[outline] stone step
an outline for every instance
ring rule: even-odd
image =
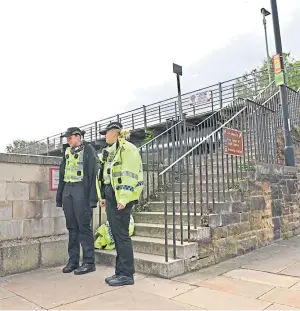
[[[164,239],[165,235],[165,228],[164,224],[157,224],[139,223],[135,223],[135,235],[145,237],[159,238]],[[190,241],[200,241],[204,239],[210,239],[210,229],[207,227],[201,227],[194,229],[191,225],[190,232]],[[176,240],[180,241],[181,235],[180,226],[176,224],[175,231],[175,236]],[[168,226],[168,239],[173,239],[173,230],[172,221]],[[183,241],[188,241],[188,227],[183,225]]]
[[[227,183],[227,179],[225,179],[225,183],[224,184],[221,177],[221,181],[219,177],[219,183],[210,181],[209,180],[207,184],[206,181],[203,181],[202,184],[198,181],[194,184],[193,179],[189,180],[189,186],[186,182],[181,184],[177,182],[169,188],[173,188],[175,192],[175,195],[181,191],[184,192],[185,198],[187,195],[187,189],[189,189],[189,197],[193,196],[193,194],[194,188],[198,194],[199,193],[201,188],[199,187],[202,187],[202,191],[205,190],[206,192],[206,185],[211,192],[213,187],[215,192],[217,190],[223,191],[223,187],[225,187],[224,190],[226,191],[228,190]],[[172,194],[171,190],[168,190],[168,196],[170,193]],[[171,198],[172,200],[172,195]]]
[[[131,239],[132,241],[134,252],[164,256],[165,252],[165,240],[159,238],[145,237],[133,235]],[[177,259],[186,259],[194,257],[197,257],[198,249],[198,244],[195,242],[183,242],[183,246],[178,240],[176,243],[176,255]],[[171,258],[173,255],[173,241],[168,239],[168,256]]]
[[[165,257],[151,254],[147,254],[135,252],[134,254],[135,268],[136,272],[158,276],[164,278],[172,278],[182,274],[185,272],[185,267],[183,259],[175,259],[175,260],[170,257],[166,263],[165,261]],[[112,266],[115,266],[116,256],[116,250],[96,250],[95,255],[96,263],[101,264]]]
[[[160,224],[164,224],[165,218],[164,212],[138,212],[133,214],[134,219],[135,223]],[[196,216],[194,216],[194,212],[190,209],[190,226],[193,226],[196,220],[196,223],[197,227],[201,225],[201,217],[200,213],[196,213]],[[185,211],[183,214],[182,212],[182,217],[183,225],[186,226],[188,225],[188,215]],[[168,212],[167,219],[168,224],[172,224],[173,222],[173,214]],[[175,224],[180,224],[180,213],[176,213],[175,216]]]
[[[243,204],[244,202],[237,201],[233,200],[234,201],[222,202],[209,202],[208,207],[207,209],[207,205],[205,201],[202,204],[203,212],[209,211],[211,213],[226,213],[231,212],[233,204],[234,205],[239,204]],[[164,213],[165,205],[165,203],[161,202],[151,202],[150,204],[149,211],[144,211],[147,212],[160,213]],[[196,215],[200,215],[201,211],[201,203],[197,202],[196,202]],[[194,213],[195,207],[193,202],[190,202],[189,206],[190,210],[190,215],[194,215]],[[167,208],[167,212],[169,213],[173,213],[173,203],[168,203]],[[175,213],[180,213],[180,203],[176,202],[175,205]],[[183,203],[182,206],[182,213],[187,213],[187,203]],[[138,214],[141,213],[145,213],[143,212],[133,212]]]
[[[202,201],[200,198],[200,192],[201,191],[197,190],[196,195],[196,206],[199,207],[206,204],[208,198],[209,203],[213,201],[213,197],[215,202],[222,202],[241,201],[241,191],[234,189],[225,191],[225,199],[224,196],[223,189],[220,189],[219,194],[220,200],[218,200],[218,192],[216,188],[214,192],[210,191],[206,192],[204,187],[202,194]],[[164,209],[165,199],[165,193],[158,193],[155,198],[154,197],[150,203],[149,201],[149,205],[150,211],[158,207],[155,205],[161,205]],[[194,206],[194,197],[193,192],[191,189],[188,196],[187,192],[182,192],[182,204],[183,208],[187,208],[187,197],[189,197],[189,203],[191,207],[192,203]],[[173,205],[173,192],[167,192],[167,205]],[[180,205],[180,192],[175,192],[175,206]]]

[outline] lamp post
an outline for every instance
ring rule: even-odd
[[[175,73],[177,78],[177,82],[178,96],[178,100],[179,118],[181,120],[183,120],[183,113],[182,108],[181,93],[180,80],[180,76],[182,76],[182,66],[178,65],[174,63],[173,64],[173,73]]]
[[[291,127],[288,108],[287,88],[286,87],[285,75],[283,75],[283,79],[280,81],[278,83],[280,91],[281,105],[283,120],[285,148],[284,150],[285,158],[285,162],[287,166],[295,166],[295,159],[293,146],[291,136]],[[283,59],[282,50],[281,36],[279,22],[278,14],[277,1],[275,0],[271,0],[271,5],[273,22],[274,34],[275,40],[276,52],[280,59],[279,63],[280,71],[284,72],[284,63]],[[275,71],[275,65],[274,68]]]
[[[264,8],[263,9],[262,7],[261,12],[263,16],[263,21],[265,37],[266,51],[267,55],[268,73],[269,79],[269,83],[271,83],[271,74],[270,69],[271,71],[270,57],[268,43],[267,31],[266,22],[266,16],[270,15],[271,13]]]

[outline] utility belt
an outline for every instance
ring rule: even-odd
[[[65,185],[72,186],[76,186],[82,184],[83,186],[84,182],[82,179],[81,181],[71,182],[70,181],[66,182],[65,181]]]

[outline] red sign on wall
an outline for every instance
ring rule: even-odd
[[[50,168],[50,172],[49,170],[50,176],[50,190],[52,191],[56,191],[58,189],[59,179],[59,168]]]
[[[224,128],[224,153],[229,155],[238,156],[242,156],[243,154],[243,142],[242,135],[241,131],[234,129],[228,128]]]

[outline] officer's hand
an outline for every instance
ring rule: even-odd
[[[119,210],[122,210],[126,207],[124,206],[123,205],[119,203],[117,206],[118,211]]]
[[[100,207],[103,207],[101,208],[105,207],[106,202],[104,201],[106,200],[100,200]]]

